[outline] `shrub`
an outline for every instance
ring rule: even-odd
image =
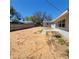
[[[58,35],[54,35],[54,37],[59,38],[61,38],[61,35],[57,34]]]
[[[59,38],[58,41],[61,45],[65,44],[65,42],[63,38]]]

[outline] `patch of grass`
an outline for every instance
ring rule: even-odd
[[[52,32],[51,40],[50,38],[47,42],[48,46],[49,45],[52,43],[54,42],[52,41],[57,41],[59,44],[64,45],[66,43],[64,39],[60,33],[56,32]],[[47,37],[49,34],[49,32],[46,32]]]
[[[44,30],[42,29],[40,30],[39,30],[36,32],[34,32],[35,34],[40,33]]]
[[[42,29],[38,31],[40,32],[40,33],[44,30]]]
[[[61,34],[57,33],[56,32],[54,36],[57,40],[59,44],[60,43],[62,45],[66,44],[65,43],[65,41]]]
[[[65,40],[63,38],[59,38],[58,41],[61,45],[64,45],[65,44]]]

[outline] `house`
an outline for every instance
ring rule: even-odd
[[[51,27],[52,22],[50,21],[43,21],[43,27]]]
[[[62,29],[66,31],[69,31],[69,10],[67,10],[65,11],[54,20],[53,23],[55,24],[56,28],[58,28]]]

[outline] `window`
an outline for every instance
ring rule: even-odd
[[[59,24],[59,27],[61,27],[61,21]]]
[[[65,20],[62,20],[61,23],[61,27],[65,27]]]
[[[61,20],[58,24],[59,27],[65,27],[65,19],[63,20]]]

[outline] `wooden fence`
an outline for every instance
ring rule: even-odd
[[[34,24],[33,23],[23,24],[18,23],[20,24],[16,24],[10,23],[10,31],[13,31],[25,29],[29,28],[34,27]]]

